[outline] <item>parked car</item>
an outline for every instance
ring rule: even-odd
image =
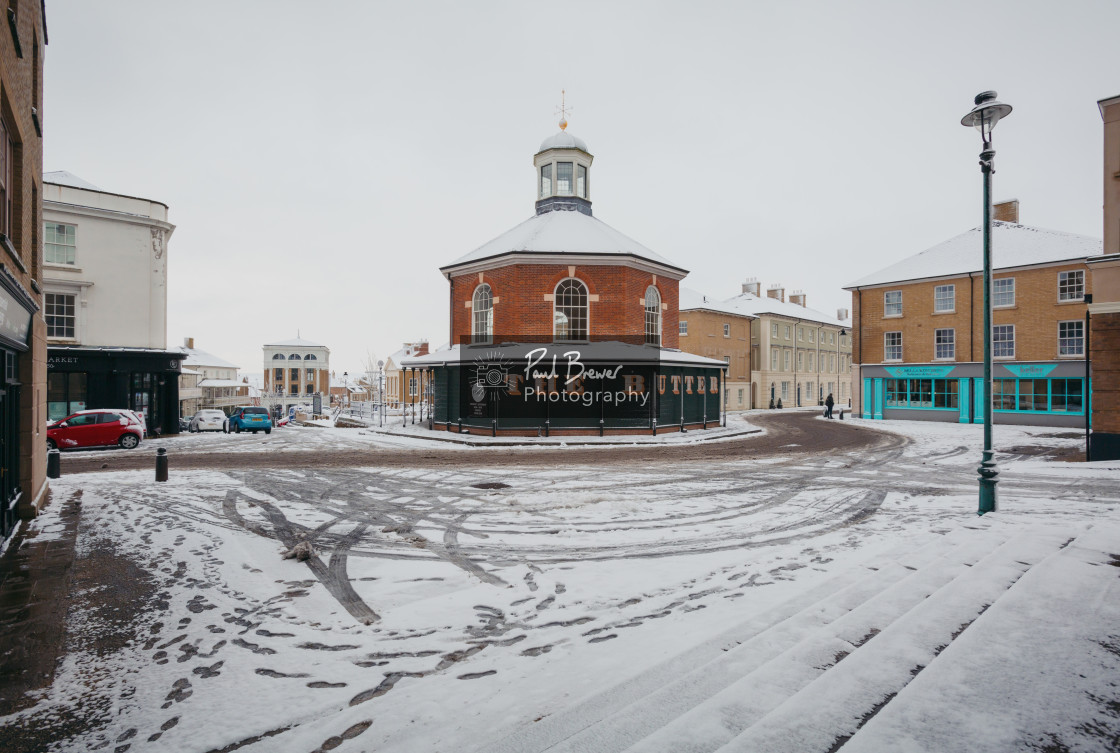
[[[236,407],[229,417],[229,430],[238,433],[244,430],[256,433],[262,430],[267,434],[271,434],[272,424],[267,408],[251,406]]]
[[[187,432],[191,431],[190,427],[193,415],[189,416],[181,416],[179,419],[179,428],[180,432]]]
[[[229,425],[226,415],[222,410],[214,409],[205,409],[199,411],[192,419],[189,430],[192,432],[211,431],[220,431],[229,433]]]
[[[123,448],[130,449],[137,447],[144,436],[144,429],[136,414],[128,410],[110,410],[101,409],[80,411],[47,426],[47,441],[48,449],[65,449],[85,447],[118,445]]]
[[[130,410],[120,410],[119,412],[123,414],[129,414],[141,428],[141,439],[146,438],[147,434],[147,430],[146,419],[144,415],[138,412]]]

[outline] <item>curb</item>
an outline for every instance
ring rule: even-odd
[[[575,441],[558,438],[549,438],[534,442],[511,440],[493,440],[473,434],[474,439],[466,439],[448,432],[432,432],[432,435],[394,434],[387,432],[371,432],[375,434],[383,434],[387,436],[412,438],[478,447],[552,447],[639,446],[646,445],[660,447],[679,445],[685,446],[698,442],[709,442],[763,433],[763,429],[749,429],[731,433],[725,433],[714,436],[702,436],[690,441],[665,442],[647,441],[637,442],[630,440]],[[679,432],[665,436],[680,436]]]

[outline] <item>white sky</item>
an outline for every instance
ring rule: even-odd
[[[103,189],[165,202],[177,229],[169,244],[169,346],[193,335],[197,345],[253,372],[262,371],[262,343],[301,336],[331,347],[333,370],[360,370],[368,351],[383,359],[407,340],[428,338],[434,347],[448,340],[447,283],[437,270],[533,214],[533,154],[556,127],[561,88],[568,90],[570,132],[585,140],[596,159],[591,173],[595,216],[692,272],[682,284],[721,298],[737,294],[745,277],[807,291],[809,306],[831,312],[850,303],[841,286],[980,223],[979,135],[959,124],[977,92],[991,88],[1016,109],[996,130],[995,199],[1019,198],[1024,224],[1101,236],[1102,128],[1096,100],[1120,94],[1120,2],[1039,2],[653,2],[200,2],[48,0],[44,122],[46,170],[68,170]]]

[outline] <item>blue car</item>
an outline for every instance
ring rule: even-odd
[[[263,430],[266,434],[270,434],[272,429],[272,422],[267,409],[263,407],[246,406],[236,408],[230,415],[228,419],[228,430],[232,432],[252,431],[254,433]]]

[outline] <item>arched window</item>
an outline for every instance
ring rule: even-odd
[[[317,360],[317,359],[316,355],[312,354],[308,354],[304,356],[304,360]]]
[[[472,342],[487,344],[492,342],[493,332],[493,300],[492,291],[489,285],[484,283],[480,285],[475,289],[472,299]]]
[[[555,290],[554,317],[554,339],[564,341],[588,340],[588,294],[586,286],[580,280],[569,278],[560,282]]]
[[[661,299],[658,289],[652,285],[647,288],[645,295],[645,344],[661,346]]]
[[[297,354],[293,353],[288,356],[288,360],[301,360],[301,358],[299,354]]]
[[[282,354],[277,353],[279,354],[274,354],[273,359],[274,360],[282,360],[280,361],[286,360],[285,356]]]

